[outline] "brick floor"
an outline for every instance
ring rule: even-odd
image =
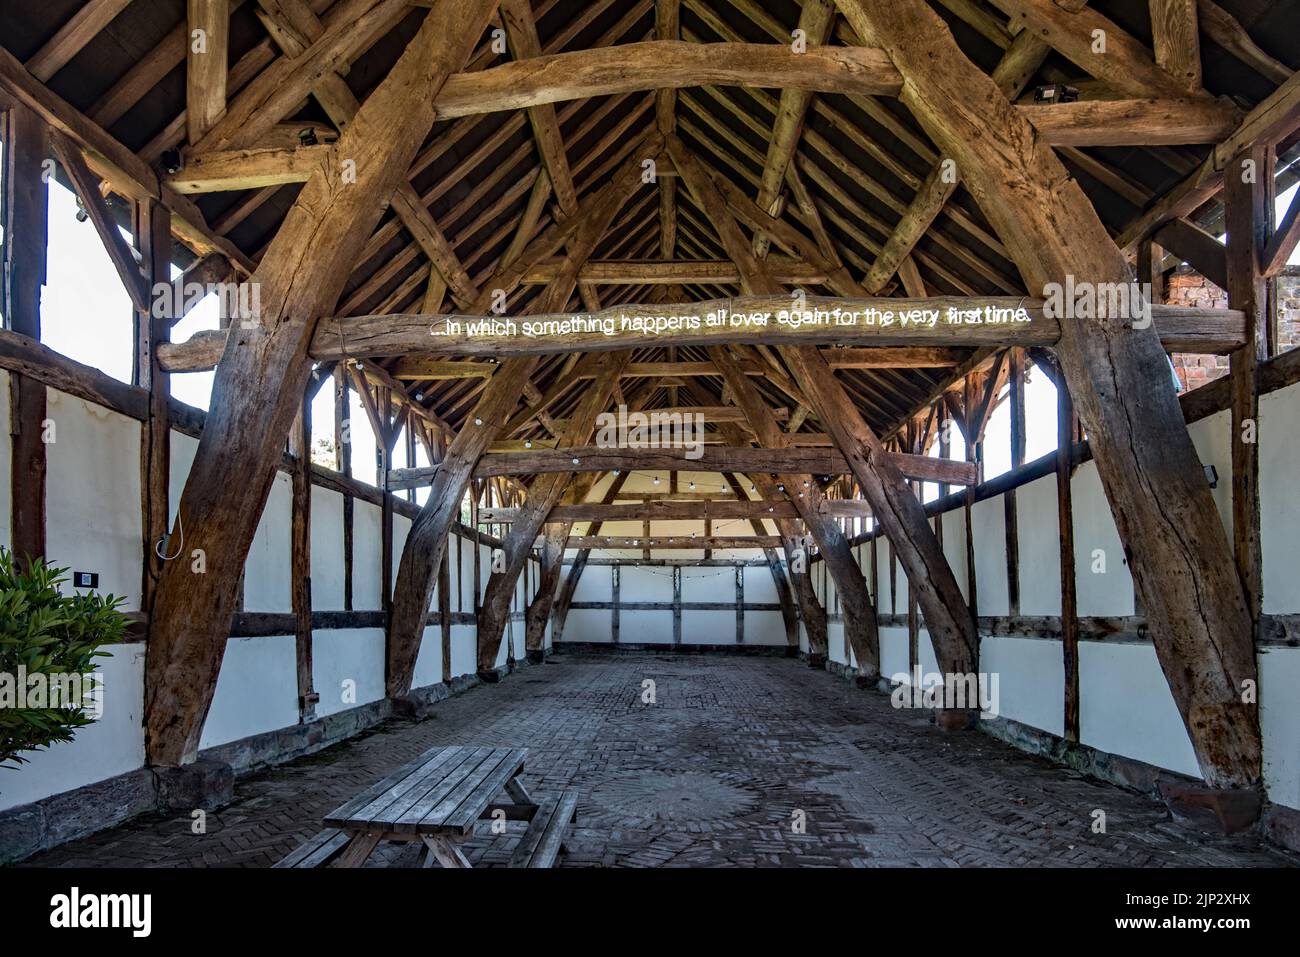
[[[395,720],[331,749],[237,781],[235,804],[207,815],[207,834],[192,834],[190,815],[150,816],[33,858],[31,865],[266,866],[316,831],[322,815],[392,769],[433,745],[472,744],[530,748],[523,779],[535,795],[570,786],[580,789],[579,819],[563,866],[1071,866],[1245,866],[1291,864],[1297,860],[1253,839],[1204,836],[1169,822],[1161,805],[1143,796],[1083,778],[974,732],[943,735],[919,712],[893,711],[886,696],[859,689],[791,659],[749,657],[567,654],[492,686],[481,686],[444,702],[423,722]],[[504,864],[522,825],[512,825],[507,835],[476,837],[465,849],[475,865]],[[372,865],[412,864],[415,850],[392,845],[375,854]],[[1091,832],[1096,809],[1106,812],[1106,834]],[[641,703],[645,679],[654,680],[655,704]]]

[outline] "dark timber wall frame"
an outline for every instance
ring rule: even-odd
[[[870,587],[852,548],[883,533],[889,541],[890,616],[906,615],[913,661],[923,621],[946,672],[979,667],[971,505],[1032,475],[1057,473],[1067,738],[1078,739],[1078,641],[1106,629],[1076,616],[1069,471],[1092,454],[1134,573],[1139,624],[1151,637],[1209,785],[1253,790],[1262,776],[1258,713],[1241,691],[1256,678],[1255,643],[1291,634],[1291,616],[1262,616],[1257,427],[1260,393],[1295,367],[1278,349],[1274,278],[1300,238],[1298,202],[1274,229],[1275,171],[1300,143],[1300,77],[1249,40],[1248,26],[1214,4],[1173,3],[1151,0],[1151,49],[1086,0],[1008,0],[942,5],[811,0],[799,12],[808,51],[791,51],[788,24],[749,0],[718,10],[696,0],[646,0],[605,21],[589,50],[568,47],[619,0],[600,0],[565,25],[525,0],[349,0],[257,6],[266,35],[246,51],[231,18],[240,2],[192,4],[164,44],[101,90],[83,113],[45,84],[96,71],[96,31],[60,26],[21,57],[0,48],[0,92],[6,150],[4,331],[0,363],[11,370],[14,546],[21,556],[44,552],[45,389],[48,385],[122,409],[142,423],[143,620],[147,621],[146,746],[150,764],[181,765],[194,757],[230,628],[286,627],[297,638],[300,715],[311,720],[311,627],[381,613],[387,626],[386,685],[390,698],[407,694],[425,626],[438,622],[448,668],[451,624],[477,619],[480,672],[492,670],[504,630],[525,619],[528,652],[540,652],[548,618],[559,637],[582,568],[601,564],[582,550],[557,595],[564,545],[603,542],[556,522],[543,543],[536,601],[517,610],[519,586],[529,592],[535,536],[573,479],[567,467],[507,478],[484,453],[571,450],[612,402],[634,408],[731,408],[712,434],[732,450],[796,456],[826,448],[847,470],[722,468],[739,499],[744,475],[764,500],[787,500],[794,514],[751,519],[777,588],[789,640],[801,614],[814,655],[827,654],[826,619],[840,620],[860,671],[879,670],[876,605],[884,605],[874,546]],[[823,288],[835,303],[1029,302],[1034,318],[1022,328],[936,335],[772,332],[532,341],[429,339],[433,317],[568,316],[575,301],[592,314],[650,301],[666,315],[742,296],[789,299],[789,283]],[[133,387],[85,371],[37,346],[45,250],[45,160],[52,154],[75,190],[136,308]],[[1169,250],[1229,290],[1229,311],[1157,308],[1154,329],[1116,318],[1049,320],[1038,306],[1050,282],[1129,283],[1132,257],[1158,290]],[[293,476],[293,613],[261,618],[242,612],[242,570],[277,467]],[[256,281],[262,315],[183,343],[168,343],[177,314],[156,315],[148,295],[182,245],[187,279]],[[309,591],[311,484],[344,491],[345,609],[313,610]],[[1223,533],[1183,421],[1216,404],[1233,413],[1233,533]],[[475,608],[452,607],[446,552],[467,487],[473,508],[513,508],[513,525],[500,540],[473,521]],[[967,463],[944,464],[940,484],[966,468],[968,487],[923,507],[895,455],[924,455],[948,416],[964,431]],[[359,496],[382,507],[383,609],[352,609],[352,504]],[[199,451],[177,509],[190,545],[206,551],[206,574],[154,557],[168,541],[170,428],[200,435]],[[1024,465],[1025,352],[1058,383],[1058,452]],[[345,414],[351,389],[362,399],[384,456],[378,493],[353,483]],[[1176,402],[1166,383],[1167,349],[1230,354],[1230,378]],[[1004,382],[1010,382],[1013,475],[977,485],[983,432]],[[419,441],[434,465],[432,495],[422,510],[394,496],[390,459],[405,426],[408,463]],[[338,474],[310,465],[308,400],[334,377]],[[217,367],[211,413],[201,417],[168,399],[170,372]],[[183,64],[187,83],[164,128],[138,129],[134,106]],[[940,512],[964,508],[968,577],[965,597],[944,558]],[[1036,79],[1070,82],[1087,73],[1080,102],[1037,106],[1019,100]],[[1005,503],[1011,627],[1035,628],[1020,618],[1014,494]],[[864,538],[819,502],[867,501],[878,530]],[[506,554],[479,608],[480,542]],[[116,233],[110,189],[134,210],[135,252]],[[392,583],[393,514],[415,518]],[[1232,104],[1203,86],[1218,71],[1243,80]],[[510,45],[505,63],[484,33],[497,11]],[[968,53],[972,31],[1000,50],[982,69]],[[1146,162],[1176,174],[1174,188],[1152,193]],[[198,24],[218,55],[201,56],[183,41]],[[1200,62],[1207,40],[1232,57],[1235,69]],[[1101,145],[1131,149],[1132,164],[1084,151]],[[680,565],[674,572],[674,640],[681,642]],[[736,572],[737,641],[743,640],[744,579]],[[292,120],[309,97],[329,120]],[[895,601],[897,566],[909,575],[907,608]],[[1129,207],[1084,192],[1085,182],[1103,185]],[[1219,193],[1230,242],[1217,244]],[[1098,28],[1109,38],[1105,56],[1088,42]],[[620,567],[613,566],[616,641]],[[506,362],[464,361],[497,350]],[[401,25],[404,42],[378,46]]]

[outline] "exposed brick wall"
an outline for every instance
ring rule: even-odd
[[[1187,266],[1182,266],[1168,277],[1166,287],[1166,302],[1197,308],[1229,308],[1226,292]],[[1281,352],[1300,345],[1300,267],[1288,267],[1278,281],[1279,317],[1279,341]],[[1196,388],[1224,375],[1229,371],[1228,357],[1174,354],[1173,359],[1175,370],[1184,392]]]

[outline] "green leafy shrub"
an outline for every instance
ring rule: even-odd
[[[87,675],[94,671],[93,658],[108,656],[98,650],[103,645],[122,641],[129,619],[118,609],[125,599],[111,595],[83,594],[62,595],[59,590],[68,570],[34,562],[22,569],[8,550],[0,546],[0,767],[25,763],[22,752],[44,748],[53,743],[72,740],[76,729],[93,722],[82,700],[49,708],[49,696],[25,702],[36,706],[18,707],[15,691],[20,675]]]

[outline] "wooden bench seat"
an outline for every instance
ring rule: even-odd
[[[276,864],[273,868],[314,868],[327,866],[344,851],[350,840],[350,835],[344,830],[337,828],[326,828],[315,835]]]
[[[570,824],[575,818],[578,796],[576,792],[567,790],[554,797],[549,797],[542,800],[525,833],[509,862],[510,868],[546,868],[553,867],[563,847],[564,836]]]

